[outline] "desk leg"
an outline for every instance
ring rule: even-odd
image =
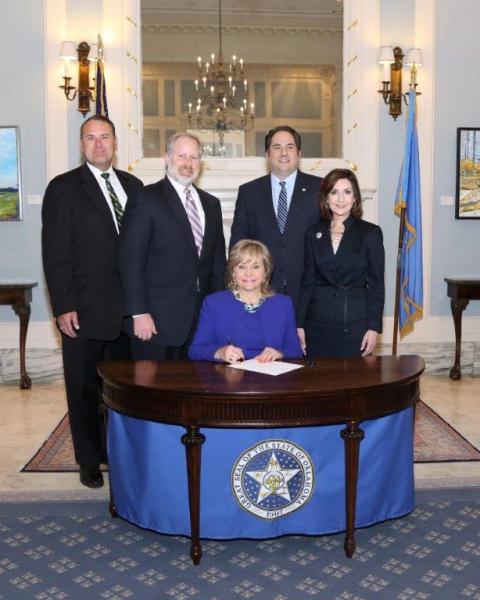
[[[453,380],[457,380],[461,379],[460,356],[461,356],[462,318],[462,314],[469,303],[469,299],[457,299],[451,298],[451,310],[454,322],[455,336],[455,362],[450,372],[449,377]]]
[[[102,400],[100,406],[100,413],[101,413],[104,426],[105,438],[105,451],[108,443],[108,408],[106,404]],[[117,518],[118,516],[116,509],[113,493],[110,474],[110,469],[108,469],[109,489],[109,497],[110,495],[109,503],[109,513],[112,518]]]
[[[198,426],[188,426],[187,433],[182,436],[181,441],[186,447],[186,454],[188,478],[189,500],[191,531],[191,550],[190,552],[193,564],[198,565],[202,554],[200,539],[200,489],[201,457],[201,447],[205,440],[205,436],[199,432]]]
[[[358,427],[358,422],[350,421],[341,432],[341,436],[345,443],[345,472],[346,494],[346,535],[344,545],[345,552],[347,557],[351,558],[355,550],[355,525],[356,503],[358,472],[360,443],[364,436],[364,432]]]
[[[20,383],[20,389],[31,389],[31,380],[26,371],[25,352],[27,332],[31,309],[29,303],[17,303],[12,305],[12,308],[19,318],[20,322],[20,376],[21,374]]]

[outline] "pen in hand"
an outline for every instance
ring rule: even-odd
[[[226,339],[227,345],[239,350],[242,354],[241,356],[235,357],[234,362],[240,362],[244,360],[243,352],[241,348],[238,348],[234,345],[229,336],[227,336]],[[230,361],[229,361],[227,362],[232,362]]]

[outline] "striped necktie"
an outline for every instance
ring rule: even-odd
[[[101,174],[101,177],[105,180],[107,189],[112,203],[119,230],[121,226],[122,217],[124,210],[111,183],[109,179],[110,174],[106,172]]]
[[[278,200],[277,213],[277,222],[279,228],[282,234],[285,228],[287,217],[288,212],[287,203],[287,197],[286,184],[285,180],[280,182],[281,189]]]
[[[185,190],[185,196],[186,200],[185,207],[188,218],[191,226],[194,239],[198,254],[200,256],[202,250],[203,240],[203,231],[200,219],[198,212],[190,187],[186,187]]]

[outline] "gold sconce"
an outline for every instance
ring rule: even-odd
[[[73,102],[78,96],[78,111],[82,113],[84,118],[90,110],[90,102],[95,100],[94,86],[90,86],[90,68],[95,66],[95,62],[97,58],[97,44],[90,45],[86,42],[81,42],[77,47],[75,42],[69,41],[64,41],[61,46],[60,57],[64,62],[65,70],[63,78],[65,83],[59,87],[63,89],[66,99]],[[78,60],[78,79],[76,88],[72,83],[73,61]]]
[[[382,89],[377,91],[382,95],[384,101],[389,107],[389,114],[396,120],[398,116],[402,113],[402,97],[407,105],[407,99],[405,94],[402,90],[402,72],[404,55],[400,47],[384,46],[380,48],[378,63],[383,65]],[[416,91],[417,85],[417,67],[423,64],[421,50],[417,48],[408,49],[405,65],[410,68],[410,76],[409,91],[415,91],[418,96],[420,93]]]

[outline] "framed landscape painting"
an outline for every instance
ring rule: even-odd
[[[455,219],[480,219],[480,128],[457,128],[457,169],[456,192]]]
[[[19,138],[19,128],[15,126],[0,126],[0,221],[14,221],[22,219],[22,207],[21,198],[20,175]]]

